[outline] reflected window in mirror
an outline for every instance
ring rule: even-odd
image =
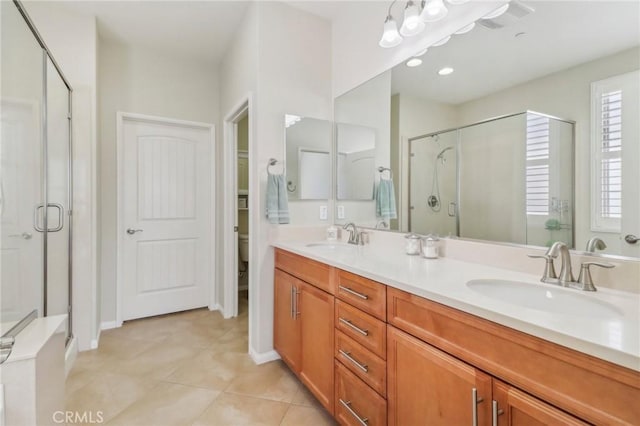
[[[285,117],[285,140],[286,162],[285,168],[288,196],[290,200],[325,200],[331,198],[331,163],[332,125],[330,121],[298,116],[287,113]]]

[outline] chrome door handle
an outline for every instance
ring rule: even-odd
[[[363,418],[358,415],[351,407],[351,401],[346,401],[346,403],[343,399],[339,398],[339,402],[345,407],[352,416],[356,418],[359,423],[363,426],[367,426],[368,424],[368,418]]]
[[[125,231],[130,235],[133,235],[138,232],[143,232],[143,230],[141,229],[137,229],[129,228]]]
[[[48,229],[48,232],[57,232],[63,229],[64,225],[64,208],[62,204],[56,203],[50,203],[49,202],[48,207],[53,207],[58,209],[58,224],[56,227]]]
[[[498,426],[498,416],[504,414],[504,410],[498,408],[498,401],[494,400],[492,402],[492,426]]]
[[[43,226],[40,226],[39,213],[40,210],[44,208],[44,204],[39,204],[34,207],[33,220],[33,225],[34,229],[38,232],[44,232],[45,230]]]
[[[640,240],[637,236],[630,234],[629,234],[625,236],[624,240],[629,244],[635,244]]]
[[[355,331],[363,335],[364,336],[368,336],[368,330],[364,330],[359,327],[355,325],[349,320],[339,317],[339,321],[344,324],[346,325]]]
[[[368,366],[366,365],[361,363],[352,357],[350,352],[345,351],[341,349],[339,349],[339,353],[341,354],[350,361],[354,364],[361,370],[366,373],[368,373]]]
[[[472,426],[478,426],[478,409],[477,405],[483,401],[484,400],[482,397],[478,398],[477,394],[477,390],[476,388],[472,388]]]
[[[20,234],[12,234],[7,236],[10,237],[20,237],[26,240],[30,240],[32,238],[32,234],[27,232],[24,232]]]
[[[360,298],[364,300],[368,300],[369,299],[368,295],[355,291],[350,288],[342,286],[339,286],[339,290],[340,289],[348,293]]]

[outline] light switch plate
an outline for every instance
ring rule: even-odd
[[[325,205],[321,205],[319,209],[319,216],[320,220],[327,220],[328,218],[328,207]]]
[[[339,205],[337,208],[337,213],[338,219],[345,219],[345,210],[343,205]]]

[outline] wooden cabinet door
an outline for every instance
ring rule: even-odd
[[[500,426],[515,426],[574,425],[585,425],[587,424],[570,415],[550,405],[511,386],[496,379],[493,379],[493,403],[497,405],[493,415],[497,417],[497,424]]]
[[[334,361],[333,357],[334,337],[334,296],[305,283],[300,282],[301,290],[299,297],[299,316],[301,324],[302,348],[302,364],[300,374],[301,381],[305,384],[328,411],[333,415],[334,397]]]
[[[296,311],[296,298],[300,295],[296,294],[299,290],[299,281],[290,275],[275,268],[274,286],[275,290],[274,305],[274,347],[281,357],[289,366],[296,373],[300,371],[301,356],[301,342],[300,337],[301,328],[299,319]]]
[[[421,425],[471,425],[474,412],[477,416],[478,425],[489,425],[491,420],[491,377],[463,362],[391,326],[387,326],[387,363],[388,387],[387,391],[388,407],[388,426]],[[471,399],[475,389],[478,403]]]

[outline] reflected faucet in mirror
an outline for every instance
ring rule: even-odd
[[[603,250],[607,248],[606,244],[603,240],[598,237],[593,237],[587,242],[586,251],[589,252],[595,252],[596,248],[598,250]]]

